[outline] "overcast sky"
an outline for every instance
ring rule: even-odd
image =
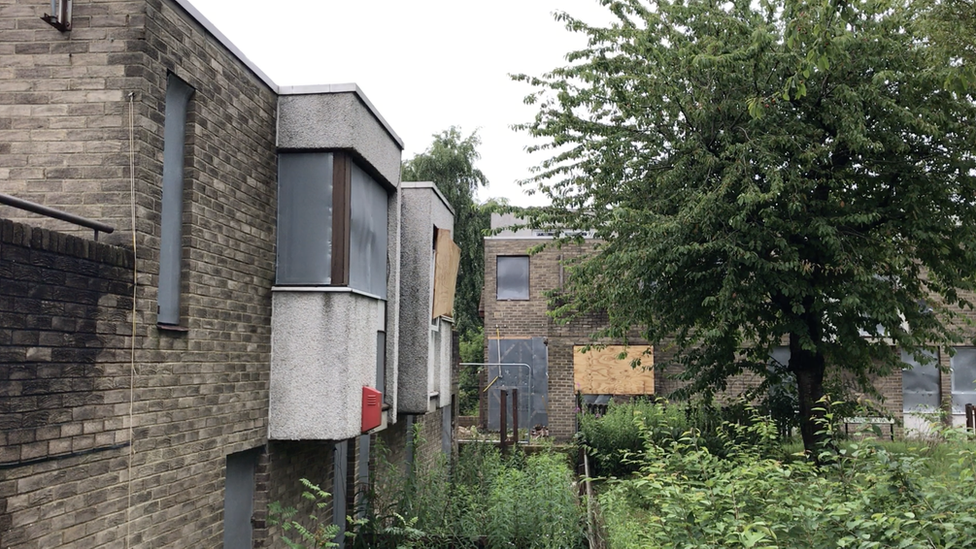
[[[422,151],[431,143],[431,136],[457,124],[467,134],[477,129],[482,141],[479,166],[489,179],[491,187],[479,193],[479,200],[504,196],[517,205],[540,204],[540,197],[526,197],[515,181],[529,176],[529,167],[538,164],[542,158],[523,151],[531,142],[528,136],[511,130],[510,125],[531,120],[536,111],[521,101],[531,88],[510,80],[509,73],[541,74],[565,63],[564,54],[585,44],[583,36],[568,32],[551,14],[562,10],[590,22],[606,22],[610,16],[595,0],[190,0],[199,10],[278,85],[356,83],[405,143],[404,160]]]

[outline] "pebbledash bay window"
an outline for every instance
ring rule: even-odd
[[[276,284],[280,286],[344,286],[361,293],[385,300],[387,295],[387,272],[388,190],[354,162],[348,154],[337,152],[280,152],[278,157],[279,175],[278,220],[278,259]]]

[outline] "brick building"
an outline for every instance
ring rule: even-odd
[[[630,360],[647,350],[641,364],[664,364],[671,356],[667,349],[655,349],[636,337],[631,338],[628,360],[616,360],[615,356],[624,350],[612,341],[598,341],[609,346],[606,350],[581,354],[582,347],[595,341],[590,336],[605,325],[606,318],[597,313],[591,313],[566,324],[556,322],[549,315],[547,292],[560,289],[565,278],[564,263],[590,249],[594,242],[586,240],[583,245],[544,249],[532,255],[529,251],[551,239],[551,235],[526,228],[514,230],[506,228],[519,223],[518,218],[494,214],[491,228],[499,230],[496,235],[485,238],[485,283],[482,301],[485,326],[487,363],[535,362],[532,367],[543,372],[547,382],[545,391],[535,389],[541,396],[541,403],[522,402],[523,409],[542,407],[546,412],[550,434],[558,439],[569,439],[575,432],[576,394],[581,393],[598,402],[607,402],[612,395],[656,395],[666,397],[681,386],[679,381],[668,378],[674,371],[634,372],[629,366]],[[940,409],[949,414],[954,425],[965,425],[964,404],[976,402],[976,346],[961,346],[953,349],[954,353],[934,351],[940,366],[948,371],[939,371],[935,364],[922,366],[908,355],[902,355],[907,368],[875,381],[875,386],[885,398],[880,406],[901,424],[894,430],[924,431]],[[489,366],[487,383],[493,382],[481,412],[489,427],[495,427],[498,415],[498,385],[518,387],[520,392],[534,390],[510,368]],[[725,396],[737,396],[756,384],[757,380],[742,376],[730,380]],[[775,349],[772,359],[784,364],[789,360],[789,347]],[[534,351],[518,352],[519,342],[539,341]]]
[[[49,1],[0,0],[0,198],[7,203],[27,201],[96,223],[99,232],[0,203],[0,546],[11,549],[59,547],[269,547],[280,533],[266,524],[268,501],[302,505],[300,478],[307,478],[334,494],[332,513],[339,524],[353,509],[355,485],[368,481],[375,442],[382,441],[408,463],[451,449],[451,323],[435,300],[451,299],[450,254],[453,214],[432,184],[399,182],[402,142],[356,85],[287,88],[274,84],[185,0],[77,1],[48,24]],[[419,449],[405,442],[414,424],[421,424],[428,443]],[[400,272],[423,260],[423,277],[402,280]],[[425,213],[403,217],[404,208],[419,204]]]

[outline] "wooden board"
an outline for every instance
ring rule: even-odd
[[[460,256],[460,249],[451,239],[450,231],[442,229],[437,229],[435,248],[436,252],[434,274],[434,291],[432,311],[432,319],[442,316],[452,316]]]
[[[583,346],[574,346],[574,379],[576,392],[588,394],[637,395],[654,394],[654,371],[646,368],[653,366],[653,354],[641,355],[645,350],[652,351],[650,346],[608,346],[602,349],[591,348],[588,352],[582,353]],[[641,357],[641,368],[631,368],[631,360]],[[618,359],[619,354],[626,351],[626,358]]]

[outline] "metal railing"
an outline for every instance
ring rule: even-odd
[[[94,230],[94,239],[96,242],[100,231],[109,234],[114,232],[114,227],[106,224],[32,202],[1,193],[0,194],[0,204],[6,205],[64,221],[80,226]]]

